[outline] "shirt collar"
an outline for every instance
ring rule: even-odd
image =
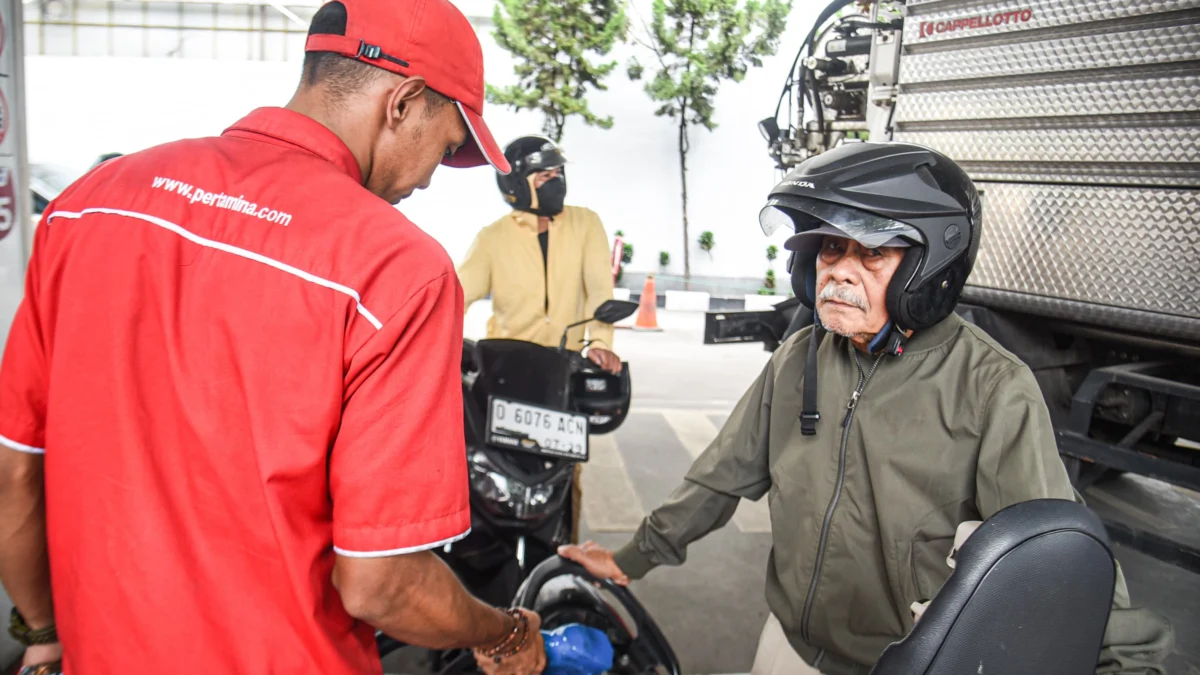
[[[223,135],[254,139],[278,145],[291,146],[314,154],[330,162],[357,182],[362,183],[361,172],[357,161],[345,143],[328,128],[308,116],[284,108],[269,107],[256,109],[226,130]]]

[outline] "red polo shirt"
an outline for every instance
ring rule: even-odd
[[[104,163],[67,190],[51,205],[37,230],[24,300],[14,319],[0,371],[0,443],[15,451],[44,453],[49,545],[57,620],[69,674],[158,672],[211,674],[376,673],[381,671],[371,628],[348,617],[330,580],[336,554],[370,558],[434,548],[464,536],[470,525],[459,372],[463,310],[461,288],[445,250],[391,206],[363,189],[356,160],[337,136],[307,117],[281,109],[257,110],[217,138],[180,141]]]

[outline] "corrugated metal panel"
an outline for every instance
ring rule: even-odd
[[[1089,128],[1035,128],[987,130],[983,129],[899,131],[894,135],[895,139],[936,148],[945,152],[956,160],[973,161],[1046,162],[1086,162],[1109,163],[1134,162],[1200,162],[1200,127],[1113,128],[1106,126]],[[1122,181],[1134,182],[1128,176]]]
[[[1043,39],[1039,41],[964,48],[946,51],[903,54],[900,65],[900,82],[908,84],[1031,74],[1040,74],[1146,65],[1179,63],[1200,59],[1200,25],[1194,23],[1151,29],[1113,32],[1097,35]]]
[[[993,2],[974,0],[909,0],[901,61],[894,138],[937,148],[961,162],[984,190],[984,240],[970,285],[980,297],[997,306],[1200,340],[1200,189],[1200,80],[1200,0],[1013,0]]]
[[[905,23],[903,39],[906,44],[925,43],[958,39],[966,35],[973,37],[1011,33],[1015,30],[1047,29],[1095,22],[1128,19],[1149,15],[1200,8],[1200,0],[1012,0],[982,3],[960,0],[956,1],[932,3],[908,2],[910,20]]]
[[[1200,321],[1200,204],[1196,191],[1119,187],[993,183],[980,181],[985,226],[978,259],[970,283],[992,289],[1110,305],[1150,312],[1179,314]]]
[[[1176,72],[1162,77],[1100,77],[1090,81],[1073,80],[1060,83],[1005,86],[988,85],[975,87],[956,88],[952,91],[913,91],[903,98],[904,111],[898,111],[901,121],[968,120],[1001,119],[1087,115],[1108,116],[1115,115],[1187,112],[1200,112],[1200,72]]]

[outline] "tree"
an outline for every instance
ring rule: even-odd
[[[627,21],[622,0],[498,0],[492,15],[497,29],[492,33],[497,43],[513,55],[518,83],[499,89],[487,85],[488,102],[520,109],[539,110],[544,116],[543,132],[560,143],[567,118],[573,115],[581,117],[586,124],[607,129],[612,127],[612,117],[599,117],[590,110],[586,98],[589,88],[607,90],[602,81],[617,65],[616,61],[595,63],[596,56],[606,56],[626,31]]]
[[[677,124],[680,167],[684,247],[684,277],[690,278],[690,240],[688,232],[687,157],[689,149],[689,128],[697,124],[711,131],[717,126],[714,120],[714,99],[722,80],[740,82],[751,67],[762,66],[762,57],[776,53],[792,0],[654,0],[650,27],[645,28],[646,36],[636,40],[654,54],[659,67],[644,88],[651,99],[661,104],[654,114],[672,118]],[[640,79],[644,68],[635,60],[630,63],[628,74],[631,79]]]

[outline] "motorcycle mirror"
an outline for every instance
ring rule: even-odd
[[[634,314],[639,309],[639,304],[634,302],[618,300],[608,300],[598,307],[593,318],[597,321],[608,324],[613,324]]]

